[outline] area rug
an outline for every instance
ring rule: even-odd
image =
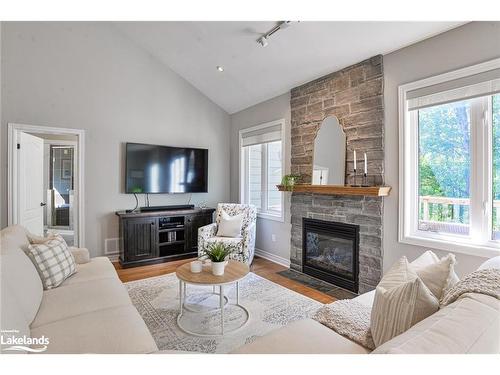
[[[175,274],[171,274],[125,283],[127,289],[133,303],[143,318],[157,345],[160,350],[175,350],[208,353],[227,353],[233,350],[291,322],[312,316],[322,304],[314,300],[290,290],[250,272],[240,283],[240,302],[250,313],[249,320],[243,327],[232,333],[227,333],[223,336],[209,337],[200,337],[187,334],[177,326],[177,317],[179,313],[179,284]],[[196,325],[197,330],[204,327],[216,328],[220,322],[220,311],[211,311],[200,315],[187,312],[188,316],[186,321]],[[191,302],[197,301],[207,306],[217,301],[217,297],[207,298],[207,293],[211,292],[213,288],[188,285],[187,293]],[[230,329],[232,325],[237,326],[245,319],[246,315],[242,309],[228,305],[225,312],[226,329]],[[236,290],[234,286],[226,286],[225,293],[231,303],[235,302]]]

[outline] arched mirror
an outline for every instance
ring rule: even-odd
[[[316,136],[314,144],[313,168],[312,181],[312,185],[344,185],[345,177],[346,136],[336,117],[331,116],[324,119]]]

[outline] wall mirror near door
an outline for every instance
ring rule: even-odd
[[[317,133],[314,143],[313,166],[312,185],[344,185],[345,179],[346,136],[338,120],[335,116],[329,116],[323,120]]]
[[[21,224],[32,233],[39,235],[45,235],[49,232],[56,232],[62,235],[69,246],[83,246],[83,213],[81,208],[83,179],[82,167],[83,157],[83,131],[71,129],[53,128],[29,125],[9,124],[9,224]]]

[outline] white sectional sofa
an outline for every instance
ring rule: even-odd
[[[500,301],[493,297],[476,293],[466,293],[453,303],[441,309],[434,314],[413,326],[409,330],[378,347],[371,353],[378,354],[463,354],[472,353],[481,354],[500,353]],[[235,350],[234,354],[363,354],[370,351],[312,319],[305,319],[291,324],[275,331]],[[355,297],[359,302],[368,306],[372,307],[375,291]],[[481,268],[500,268],[500,256],[485,263]]]
[[[46,353],[182,353],[173,351],[159,351],[143,320],[133,305],[111,262],[105,257],[98,257],[87,260],[79,254],[74,258],[79,262],[86,261],[77,265],[77,272],[57,288],[44,291],[37,271],[22,249],[29,242],[22,226],[11,226],[0,231],[1,330],[4,336],[12,335],[16,337],[49,338]],[[475,293],[467,293],[457,300],[376,349],[374,353],[500,353],[500,301],[493,297]],[[304,319],[272,332],[234,351],[235,354],[301,353],[308,354],[367,354],[369,350],[342,336],[312,319]],[[368,306],[373,305],[374,291],[356,297],[357,301]],[[499,268],[500,256],[497,260],[483,266]]]
[[[24,229],[20,226],[11,226],[0,231],[1,295],[1,330],[18,337],[24,336],[35,338],[46,337],[49,341],[45,353],[150,353],[158,350],[156,345],[144,322],[132,303],[111,262],[105,257],[92,258],[86,263],[77,265],[77,273],[68,278],[62,285],[54,289],[44,291],[37,271],[21,248],[29,244]],[[86,257],[76,256],[76,261]],[[9,346],[3,345],[2,350]]]

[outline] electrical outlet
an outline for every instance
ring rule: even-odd
[[[276,235],[274,234],[271,235],[272,242],[276,242]]]

